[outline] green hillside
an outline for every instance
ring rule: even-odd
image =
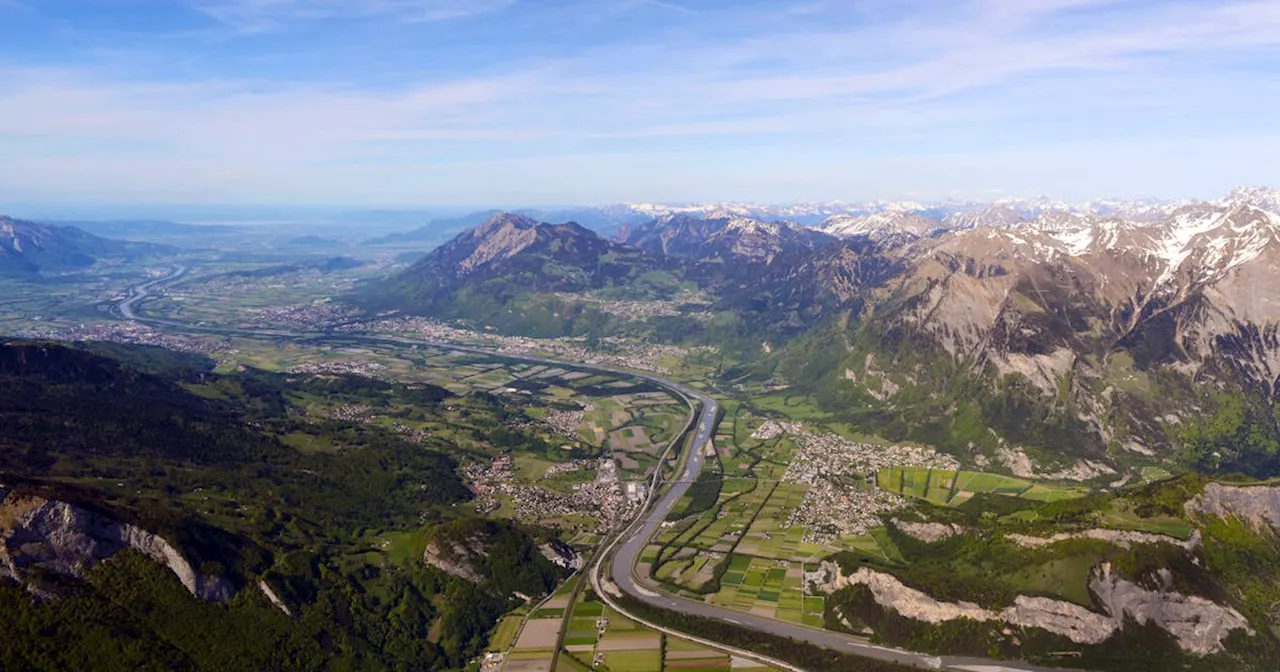
[[[55,343],[7,342],[0,348],[0,479],[16,495],[65,500],[136,524],[167,538],[205,574],[228,578],[240,591],[228,604],[208,604],[195,599],[162,566],[128,553],[94,569],[84,582],[57,576],[34,578],[62,597],[36,601],[16,583],[0,581],[0,606],[10,615],[0,669],[298,669],[454,669],[480,651],[498,618],[521,602],[514,594],[545,595],[565,574],[533,549],[547,532],[499,521],[472,521],[452,506],[471,497],[455,471],[456,437],[482,440],[505,425],[494,399],[470,400],[429,385],[406,386],[350,376],[280,375],[249,369],[233,375],[214,375],[210,361],[149,348],[94,347],[119,359]],[[436,432],[425,446],[377,426],[314,416],[312,408],[358,403],[378,407],[413,421],[434,422],[446,405],[466,412],[465,422],[448,421],[457,433]],[[483,548],[493,551],[487,582],[472,583],[429,566],[421,559],[427,539],[470,534],[483,524]],[[256,588],[264,580],[294,613],[292,619],[279,611]],[[500,441],[520,451],[520,438],[505,429]],[[56,641],[46,636],[51,626],[63,633]]]

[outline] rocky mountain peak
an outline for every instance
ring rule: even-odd
[[[468,253],[456,262],[456,267],[460,275],[466,275],[480,267],[490,263],[515,256],[538,240],[538,228],[551,225],[542,224],[526,216],[508,212],[503,212],[493,216],[483,224],[460,236],[455,242],[471,247]]]
[[[121,258],[173,251],[165,246],[101,238],[74,227],[38,223],[0,216],[0,275],[28,275],[51,271],[58,272],[90,267],[99,257]]]
[[[1280,190],[1258,186],[1242,186],[1234,189],[1221,203],[1228,205],[1246,205],[1273,213],[1280,214]]]
[[[527,216],[511,212],[498,212],[473,230],[476,236],[486,236],[498,231],[509,229],[520,231],[534,229],[540,222]]]
[[[1157,252],[1166,264],[1158,285],[1177,280],[1196,283],[1218,277],[1230,270],[1255,259],[1280,237],[1280,216],[1245,201],[1229,198],[1214,204],[1206,203],[1183,207],[1175,211],[1163,228],[1161,245]]]
[[[24,239],[30,241],[41,237],[43,227],[32,223],[14,219],[6,216],[0,216],[0,245],[10,246],[20,251]]]
[[[666,213],[641,226],[623,229],[617,239],[653,254],[696,259],[734,257],[769,262],[781,252],[798,249],[811,249],[831,239],[826,234],[807,227],[783,221],[768,221],[721,209],[702,214],[680,213]]]
[[[773,235],[778,235],[783,227],[788,226],[784,223],[773,221],[766,221],[749,217],[734,216],[728,218],[724,230],[740,232]]]
[[[941,227],[941,223],[912,211],[898,210],[886,210],[868,215],[838,215],[828,218],[820,225],[819,230],[833,236],[845,238],[859,236],[865,236],[878,240],[885,240],[897,237],[904,237],[908,239],[926,236]]]
[[[942,223],[949,229],[967,229],[993,227],[1004,228],[1012,227],[1024,221],[1024,213],[1017,207],[1011,204],[999,204],[980,210],[966,211],[954,213],[944,218]]]
[[[1026,229],[984,228],[956,232],[943,240],[936,250],[958,254],[976,260],[1013,260],[1033,263],[1054,260],[1069,253],[1066,246],[1054,238],[1034,230]]]

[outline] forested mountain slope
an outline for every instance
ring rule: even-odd
[[[493,445],[543,447],[506,426],[507,416],[494,399],[461,397],[429,385],[405,386],[356,377],[269,373],[248,369],[232,375],[213,374],[210,360],[156,349],[116,346],[84,348],[49,342],[0,342],[0,574],[19,580],[0,579],[0,605],[9,616],[2,669],[459,669],[484,646],[495,620],[528,597],[548,593],[566,573],[538,549],[552,539],[546,531],[472,519],[452,507],[472,496],[455,471],[460,448],[443,432],[419,444],[377,426],[315,414],[317,409],[364,403],[411,420],[439,418],[471,440],[501,431]],[[461,539],[478,549],[476,576],[463,579],[429,563],[422,553],[428,539]],[[390,547],[370,546],[370,533],[405,539]],[[66,634],[55,642],[45,635],[51,626]],[[443,420],[446,405],[466,418]]]

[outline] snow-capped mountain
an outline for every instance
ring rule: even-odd
[[[862,217],[877,215],[914,215],[937,222],[934,226],[908,225],[903,232],[926,228],[966,229],[984,226],[1011,226],[1023,220],[1032,220],[1044,212],[1059,211],[1087,215],[1110,216],[1136,222],[1152,222],[1161,220],[1178,207],[1195,204],[1192,200],[1172,201],[1103,199],[1081,203],[1072,203],[1048,197],[1006,198],[993,201],[951,200],[932,202],[913,200],[877,200],[854,202],[837,201],[770,204],[743,202],[715,202],[676,204],[631,202],[594,206],[579,206],[549,209],[526,209],[519,212],[546,222],[574,221],[605,235],[611,235],[622,227],[633,227],[665,216],[684,215],[700,218],[721,219],[733,216],[766,221],[782,221],[809,226],[826,227],[832,218],[841,216]],[[874,222],[881,221],[888,223],[887,235],[894,235],[897,222],[892,216],[862,224],[845,224],[844,228],[861,233],[836,233],[842,236],[877,235],[881,232]],[[1266,189],[1252,190],[1255,198],[1267,199]],[[488,218],[494,211],[469,217],[478,222]]]
[[[736,210],[726,208],[709,211],[700,215],[685,213],[668,213],[638,227],[624,227],[619,233],[618,240],[650,253],[691,259],[732,258],[768,262],[781,253],[796,250],[810,250],[833,239],[825,233],[811,228],[783,221],[766,221],[738,214]]]
[[[900,423],[903,436],[927,441],[954,428],[975,445],[998,440],[1042,447],[1122,468],[1126,462],[1172,454],[1224,397],[1244,399],[1268,423],[1280,388],[1280,193],[1248,187],[1217,200],[1175,203],[1096,203],[1077,206],[1042,199],[981,205],[950,203],[916,210],[917,204],[827,215],[817,228],[744,214],[746,206],[650,207],[646,222],[624,226],[611,244],[580,227],[535,223],[509,214],[463,235],[389,284],[409,305],[453,318],[479,309],[470,303],[441,304],[438,295],[473,296],[496,288],[554,292],[558,315],[564,293],[599,287],[625,288],[631,279],[659,269],[714,295],[721,309],[737,311],[744,333],[767,344],[797,386],[807,386],[834,408],[860,408],[875,402],[893,419],[906,408],[916,415]],[[1244,471],[1266,455],[1231,453],[1213,438],[1206,453]],[[519,315],[503,308],[477,317],[519,324]]]
[[[1228,206],[1235,205],[1247,205],[1276,214],[1280,214],[1280,190],[1257,186],[1251,187],[1239,187],[1235,189],[1226,197],[1215,203]]]
[[[942,220],[944,228],[955,230],[960,230],[992,227],[1009,228],[1026,220],[1031,211],[1025,210],[1012,203],[1002,203],[978,210],[968,210],[954,213],[947,216]]]
[[[800,224],[814,224],[833,215],[864,211],[863,206],[847,204],[841,202],[823,203],[798,203],[786,205],[775,205],[725,202],[682,205],[673,205],[634,203],[628,203],[621,206],[633,212],[655,218],[671,215],[684,215],[715,219],[733,216],[769,221],[783,220]]]
[[[1033,220],[1015,223],[1012,228],[1040,233],[1060,243],[1067,254],[1074,256],[1110,253],[1147,255],[1158,261],[1161,267],[1161,282],[1181,272],[1189,278],[1206,279],[1256,258],[1264,247],[1274,239],[1280,225],[1280,192],[1268,189],[1237,189],[1226,198],[1211,202],[1185,205],[1170,210],[1159,220],[1149,221],[1145,218],[1130,220],[1117,215],[1103,215],[1055,210],[1043,212]]]
[[[820,224],[818,229],[833,236],[845,238],[859,236],[864,236],[876,240],[886,240],[896,238],[908,239],[928,236],[943,228],[942,222],[920,215],[915,211],[893,210],[884,210],[873,214],[861,215],[842,214],[829,217]]]

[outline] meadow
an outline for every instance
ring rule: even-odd
[[[992,494],[1039,502],[1052,502],[1083,497],[1091,491],[1088,487],[1073,485],[1060,485],[1038,482],[997,474],[958,470],[944,470],[919,467],[891,467],[877,471],[876,481],[878,488],[907,497],[922,500],[938,506],[958,506],[972,499],[975,494]]]

